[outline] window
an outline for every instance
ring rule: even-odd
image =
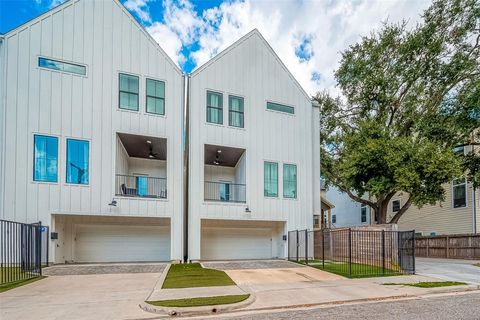
[[[396,200],[392,201],[392,212],[396,212],[400,211],[400,200]]]
[[[269,162],[265,162],[264,165],[264,196],[269,197],[278,197],[278,165],[277,163]]]
[[[314,215],[314,219],[313,224],[314,228],[319,228],[320,226],[320,216],[318,215]]]
[[[456,208],[466,207],[466,180],[465,178],[461,178],[453,181],[453,207]]]
[[[140,197],[144,197],[148,195],[148,177],[143,175],[138,175],[137,177],[136,175],[137,189],[137,193]]]
[[[361,223],[366,223],[367,221],[367,206],[365,204],[361,204]]]
[[[463,146],[458,146],[460,147],[455,147],[454,150],[453,150],[456,155],[464,155],[465,153],[465,147]]]
[[[229,125],[232,126],[237,127],[244,128],[244,101],[243,97],[229,96]]]
[[[128,110],[137,111],[139,110],[139,77],[120,73],[119,76],[119,108]]]
[[[39,57],[38,62],[38,67],[54,70],[70,73],[86,76],[86,67],[82,65],[74,64],[46,58],[42,57]]]
[[[220,200],[223,201],[229,201],[230,199],[230,183],[228,182],[222,182],[220,185]]]
[[[223,124],[223,94],[209,91],[207,91],[207,122],[211,123],[222,124]]]
[[[32,180],[42,182],[57,182],[58,172],[58,138],[56,137],[39,135],[34,135],[34,176]]]
[[[89,184],[89,143],[88,141],[73,139],[67,139],[67,154],[66,171],[67,175],[66,180],[67,183],[76,184]]]
[[[150,79],[146,79],[146,112],[155,114],[164,115],[165,113],[165,83],[162,81],[154,80]]]
[[[335,213],[333,216],[332,214],[332,222],[334,225],[337,221]]]
[[[283,169],[283,197],[286,198],[293,198],[293,199],[297,197],[297,169],[296,165],[288,164],[284,164]]]
[[[282,112],[292,114],[294,114],[294,107],[284,105],[276,103],[271,102],[267,102],[267,109],[270,110]]]

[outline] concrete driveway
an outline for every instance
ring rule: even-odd
[[[68,275],[64,276],[50,276],[45,279],[0,294],[0,319],[4,320],[23,319],[21,320],[56,319],[147,319],[155,317],[154,314],[146,313],[137,306],[149,295],[160,276],[160,273],[129,273],[125,274]]]
[[[425,258],[416,258],[416,274],[442,279],[446,281],[457,281],[480,285],[480,267],[474,266],[475,263],[480,263],[480,261],[468,260],[447,259]]]

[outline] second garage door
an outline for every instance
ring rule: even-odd
[[[210,227],[206,228],[202,228],[201,243],[201,260],[221,260],[250,259],[267,259],[272,258],[272,229],[268,228],[235,228]]]
[[[165,261],[170,260],[170,236],[169,227],[165,226],[145,226],[123,225],[82,225],[76,225],[76,236],[74,249],[75,262],[122,262],[157,261]]]

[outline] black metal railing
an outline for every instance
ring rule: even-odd
[[[48,243],[48,235],[41,223],[29,224],[0,220],[0,285],[17,282],[40,276],[42,275],[42,242]]]
[[[167,179],[165,178],[152,177],[140,176],[134,176],[116,174],[116,195],[119,196],[133,197],[152,198],[160,198],[167,199]]]
[[[244,203],[246,202],[246,184],[239,184],[224,182],[219,182],[205,181],[204,188],[204,200],[209,201],[231,202]]]
[[[353,278],[375,276],[384,276],[415,273],[415,236],[414,231],[400,231],[353,229],[327,229],[311,231],[303,230],[289,231],[288,236],[288,259],[320,269]]]

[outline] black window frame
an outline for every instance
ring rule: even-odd
[[[220,125],[223,125],[223,93],[211,90],[207,90],[206,97],[206,107],[207,105],[206,112],[206,122],[209,123]],[[214,107],[209,105],[209,101],[208,96],[209,98],[209,93],[212,93],[220,96],[221,107]],[[214,109],[219,111],[220,113],[219,118],[220,122],[215,122],[209,121],[209,111],[210,109]]]
[[[118,88],[119,92],[118,97],[118,107],[119,109],[133,112],[139,112],[140,108],[139,98],[140,94],[140,77],[136,75],[126,73],[122,72],[119,72],[118,81]],[[136,77],[138,81],[137,80],[138,86],[138,91],[137,93],[123,90],[121,90],[121,80],[120,80],[122,75],[130,77]],[[121,107],[121,101],[120,97],[122,92],[131,95],[135,94],[137,97],[137,109],[135,110]]]
[[[361,223],[366,223],[367,221],[367,205],[363,204],[361,204]]]
[[[150,78],[146,78],[145,85],[145,97],[146,95],[145,102],[145,112],[150,114],[161,115],[165,116],[166,110],[165,100],[166,88],[165,81],[161,80],[154,79]],[[153,96],[148,94],[148,81],[160,82],[163,83],[164,91],[164,96],[163,98],[155,96]],[[148,98],[158,99],[159,100],[163,100],[163,113],[152,112],[148,111]]]
[[[401,202],[398,198],[397,200],[393,200],[392,203],[392,212],[396,213],[397,212],[401,210]],[[394,204],[398,203],[398,209],[396,209],[396,205]]]
[[[244,128],[245,126],[244,116],[245,110],[245,100],[243,97],[234,95],[228,95],[229,113],[229,126],[239,128]],[[232,110],[231,105],[231,98],[237,99],[241,99],[242,101],[242,107],[243,111]],[[232,113],[241,115],[241,126],[237,126],[232,124]]]

